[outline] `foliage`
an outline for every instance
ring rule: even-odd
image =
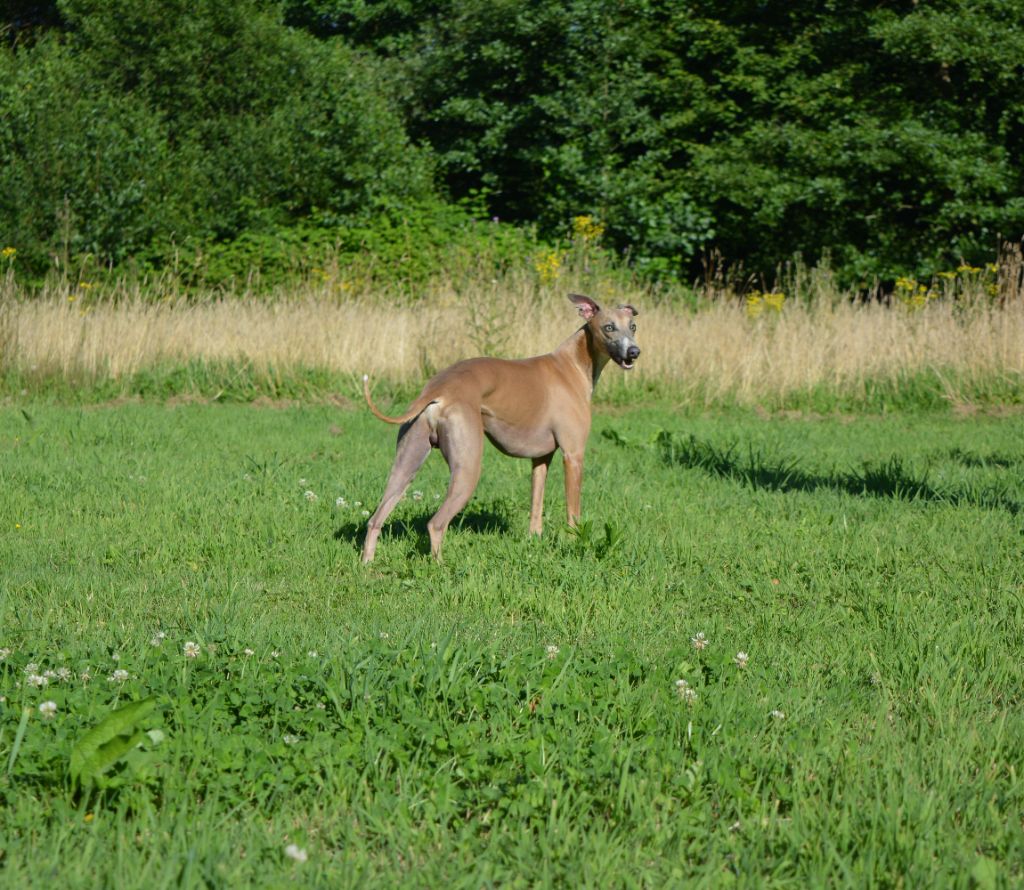
[[[1014,1],[872,4],[649,2],[625,5],[608,0],[519,4],[466,0],[455,7],[429,5],[414,19],[401,1],[353,5],[330,0],[299,0],[290,4],[321,27],[402,61],[412,84],[407,100],[411,131],[430,139],[452,192],[484,183],[494,191],[496,212],[555,226],[574,212],[591,211],[607,222],[616,246],[656,270],[693,272],[701,250],[712,248],[762,274],[796,252],[814,260],[828,250],[847,280],[862,280],[992,255],[1000,235],[1017,240],[1024,232],[1024,181],[1014,160],[1024,149],[1024,106],[1015,87],[1024,72],[1024,30],[1005,25],[1018,8]]]
[[[236,237],[319,215],[365,212],[383,202],[395,206],[430,195],[428,160],[410,145],[380,83],[379,65],[337,42],[325,43],[284,27],[276,14],[257,2],[205,3],[67,0],[61,7],[71,30],[1,56],[0,211],[10,244],[22,245],[22,261],[41,270],[51,253],[66,263],[71,255],[92,254],[114,264],[176,243]]]
[[[307,242],[309,226],[359,225],[368,219],[429,205],[444,217],[443,203],[486,193],[490,216],[560,239],[571,217],[589,214],[605,226],[606,242],[647,276],[692,278],[713,251],[760,278],[796,254],[812,263],[827,253],[844,284],[862,286],[992,258],[1001,241],[1024,236],[1024,173],[1016,160],[1024,153],[1024,37],[1017,0],[938,0],[922,3],[742,3],[592,0],[462,0],[455,4],[401,0],[288,0],[280,5],[251,1],[66,0],[34,3],[18,2],[7,17],[11,46],[0,51],[0,227],[32,269],[85,252],[117,265],[132,257],[164,261],[175,251],[218,245],[263,267],[276,264],[271,238]]]
[[[153,740],[153,736],[141,728],[141,722],[147,718],[156,706],[155,696],[133,702],[111,711],[98,723],[80,736],[71,749],[68,774],[71,781],[76,787],[88,787],[95,784],[103,788],[106,783],[104,775],[121,760],[130,755],[148,739]],[[149,733],[158,733],[156,729]]]
[[[415,291],[427,282],[445,277],[454,278],[483,268],[491,276],[525,264],[537,248],[535,234],[526,227],[503,226],[482,220],[470,201],[457,205],[433,201],[419,201],[352,215],[318,214],[316,219],[289,225],[269,226],[257,232],[247,231],[234,238],[218,241],[187,238],[180,243],[160,245],[135,257],[143,268],[170,269],[188,286],[229,286],[252,281],[255,275],[263,288],[289,284],[302,280],[331,285],[341,297],[364,291],[373,283],[398,286]]]

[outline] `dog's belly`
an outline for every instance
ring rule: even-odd
[[[528,458],[540,457],[552,453],[556,447],[554,435],[550,428],[532,428],[506,423],[492,416],[484,415],[483,420],[485,433],[494,446],[507,455],[515,457]]]

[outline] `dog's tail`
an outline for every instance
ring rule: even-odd
[[[417,417],[434,399],[422,396],[414,402],[404,414],[394,417],[383,414],[373,402],[369,390],[369,375],[363,374],[363,391],[366,402],[372,413],[379,419],[390,424],[403,424]]]

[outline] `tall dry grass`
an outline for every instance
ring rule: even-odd
[[[549,351],[580,324],[564,293],[582,285],[567,275],[565,280],[541,286],[526,276],[482,281],[473,293],[438,282],[414,305],[394,305],[371,294],[344,299],[312,284],[273,299],[217,297],[185,299],[172,290],[157,299],[150,290],[123,288],[112,298],[96,299],[75,286],[52,286],[29,300],[10,276],[0,287],[0,369],[29,380],[62,378],[84,384],[110,379],[127,380],[141,371],[194,361],[247,363],[253,369],[278,375],[319,369],[357,379],[363,373],[410,385],[457,359],[479,354],[526,356]],[[806,293],[752,319],[745,300],[721,291],[687,305],[669,296],[655,297],[634,286],[613,294],[611,284],[591,281],[588,288],[598,299],[629,301],[640,308],[639,341],[644,351],[635,373],[612,385],[661,384],[686,397],[753,404],[823,387],[843,394],[880,381],[896,384],[910,375],[928,371],[947,384],[949,400],[964,399],[963,387],[994,378],[1014,385],[1024,379],[1024,300],[994,301],[984,293],[931,301],[922,308],[850,300],[821,281],[818,293]]]

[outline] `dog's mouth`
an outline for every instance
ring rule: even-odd
[[[636,361],[613,356],[613,358],[618,365],[624,370],[629,371],[633,369]]]

